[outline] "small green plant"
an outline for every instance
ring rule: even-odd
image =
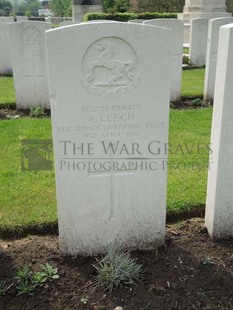
[[[193,106],[202,106],[203,104],[203,100],[199,98],[195,98],[197,99],[193,99],[191,102]]]
[[[214,263],[211,259],[210,257],[206,257],[204,261],[203,260],[203,265],[214,265]]]
[[[51,279],[58,279],[59,277],[58,272],[58,268],[53,268],[50,264],[46,263],[43,267],[42,265],[43,273],[44,273],[46,278]]]
[[[34,291],[37,287],[43,286],[47,280],[49,280],[58,279],[59,277],[58,273],[58,269],[53,267],[47,263],[42,267],[42,271],[33,273],[28,266],[24,266],[23,268],[18,270],[15,277],[18,281],[18,283],[16,287],[18,293],[17,295],[19,296],[23,294],[30,295],[32,295]]]
[[[96,279],[96,287],[101,286],[105,290],[112,291],[114,287],[120,287],[125,284],[135,284],[135,281],[139,281],[142,270],[142,266],[136,263],[136,259],[131,259],[129,253],[118,253],[115,249],[111,249],[101,260],[96,259],[97,263],[93,265],[97,272]]]
[[[0,284],[0,297],[5,295],[7,291],[6,284],[4,281],[1,281]]]
[[[32,284],[30,280],[20,280],[16,288],[17,288],[17,292],[18,292],[17,296],[19,296],[23,294],[30,295],[32,295],[34,290],[35,290],[36,286],[35,284]]]
[[[16,277],[14,277],[20,281],[26,281],[30,280],[31,276],[32,276],[32,272],[28,266],[26,264],[22,269],[18,269],[16,273]]]
[[[33,292],[35,288],[35,285],[31,283],[32,272],[29,267],[29,266],[26,265],[22,268],[17,270],[15,279],[16,278],[18,280],[18,284],[16,287],[18,293],[17,295],[19,296],[23,294],[32,295]]]
[[[37,107],[31,107],[30,110],[30,117],[40,118],[41,117],[45,116],[45,109],[43,107],[39,106]]]
[[[185,64],[189,66],[190,66],[190,60],[188,55],[183,55],[183,64]]]
[[[41,286],[46,282],[47,278],[46,274],[43,272],[37,272],[33,274],[32,279],[32,283],[36,285],[37,286]]]

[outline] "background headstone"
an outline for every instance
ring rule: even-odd
[[[14,22],[14,17],[12,16],[8,16],[10,17],[0,17],[0,22],[2,23],[3,22],[10,23]]]
[[[49,108],[49,101],[48,78],[45,51],[45,31],[51,28],[51,24],[43,22],[19,22],[10,24],[8,28],[9,32],[9,42],[14,79],[14,84],[16,96],[16,102],[17,108],[28,108],[38,106]]]
[[[183,11],[183,13],[179,14],[178,15],[178,19],[180,19],[184,21],[184,43],[189,44],[190,42],[190,30],[191,20],[197,18],[205,18],[209,20],[221,17],[224,17],[231,16],[231,14],[226,12],[226,9],[225,0],[185,0],[185,5]]]
[[[24,21],[28,21],[28,17],[26,16],[17,16],[16,18],[17,22]]]
[[[45,22],[52,23],[52,19],[51,16],[47,16],[49,17],[45,17]]]
[[[60,23],[60,27],[71,25],[73,25],[81,23],[81,21],[65,21]]]
[[[73,0],[73,6],[72,15],[72,19],[75,21],[83,21],[84,16],[88,13],[98,12],[102,12],[103,7],[102,2],[102,0]]]
[[[183,32],[184,26],[182,21],[175,19],[152,19],[154,20],[149,20],[144,22],[144,24],[158,26],[168,28],[172,30],[172,43],[171,41],[172,50],[171,79],[171,87],[170,100],[172,101],[176,101],[180,99],[181,90],[182,74],[182,66],[183,44]]]
[[[233,24],[220,27],[220,33],[218,57],[217,65],[216,80],[213,116],[212,124],[211,143],[212,153],[210,159],[211,164],[208,177],[207,198],[205,220],[205,224],[211,237],[215,239],[233,237],[233,192],[232,188],[233,180],[233,145],[232,141],[233,135],[233,106],[232,102],[233,94]]]
[[[110,244],[119,248],[147,248],[152,244],[164,242],[165,226],[167,173],[163,166],[162,156],[166,162],[167,154],[158,155],[158,146],[168,142],[168,133],[170,74],[170,49],[171,31],[163,28],[127,23],[109,22],[111,23],[85,23],[70,27],[63,27],[46,32],[47,38],[48,60],[54,147],[55,157],[60,247],[62,252],[67,253],[90,255],[105,251]]]
[[[191,22],[191,29],[190,50],[190,57],[191,63],[195,65],[196,66],[202,66],[206,64],[207,43],[208,31],[208,25],[209,21],[208,19],[200,18],[196,18],[198,19],[193,19]]]
[[[214,19],[209,21],[208,34],[207,46],[206,67],[205,74],[204,95],[204,100],[207,101],[213,101],[214,96],[215,82],[216,72],[217,56],[218,52],[219,36],[219,31],[220,27],[226,24],[228,24],[233,23],[233,17],[228,17],[230,18],[220,18]]]
[[[6,70],[10,70],[11,68],[11,61],[9,45],[8,27],[9,23],[1,23],[0,21],[0,73],[4,73]]]
[[[128,23],[139,23],[139,24],[144,22],[146,20],[142,19],[132,19],[134,20],[129,20]]]

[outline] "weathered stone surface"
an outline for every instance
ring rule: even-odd
[[[73,25],[81,23],[81,21],[65,21],[60,23],[60,27],[66,26]]]
[[[163,243],[165,234],[166,192],[167,177],[166,166],[167,155],[164,151],[164,145],[168,140],[168,133],[170,74],[170,49],[171,31],[163,28],[126,23],[85,23],[70,27],[63,27],[46,32],[47,40],[51,104],[56,173],[60,245],[61,251],[66,253],[90,255],[105,251],[111,245],[121,248],[136,248],[145,249],[156,243]]]
[[[172,101],[176,101],[180,99],[181,92],[182,72],[182,66],[183,44],[183,36],[184,26],[182,21],[175,19],[155,19],[153,20],[149,20],[144,22],[144,24],[148,25],[152,25],[156,26],[163,27],[170,29],[172,32],[172,38],[171,45],[172,47],[171,52],[172,56],[171,73],[171,81],[170,100]]]
[[[209,23],[208,32],[207,49],[206,64],[205,77],[204,96],[204,100],[207,101],[213,101],[214,96],[215,84],[216,70],[219,41],[219,31],[221,26],[228,24],[233,23],[233,19],[232,17],[230,18],[218,18],[210,21]]]
[[[190,59],[192,63],[196,66],[202,66],[206,64],[207,43],[208,31],[208,27],[209,19],[199,18],[197,19],[193,19],[191,22],[191,30],[190,51]]]
[[[0,23],[4,22],[9,23],[15,22],[14,21],[14,17],[10,16],[8,17],[0,17]]]
[[[232,142],[233,132],[233,107],[232,103],[233,93],[233,24],[220,27],[219,51],[217,57],[217,66],[213,116],[211,138],[211,143],[212,153],[210,159],[211,164],[208,177],[207,198],[206,207],[205,224],[211,237],[215,239],[221,239],[233,237],[233,193],[232,189],[233,179],[233,146]]]
[[[14,77],[14,82],[16,97],[16,102],[17,108],[27,108],[41,106],[49,108],[49,101],[48,78],[45,51],[45,31],[51,28],[51,24],[43,22],[19,22],[10,24],[8,28],[9,30],[9,43],[11,54],[11,59]]]
[[[6,71],[7,70],[11,69],[11,59],[10,55],[9,42],[8,27],[9,23],[1,23],[0,21],[0,72],[2,73]]]
[[[178,14],[178,19],[179,19],[183,20],[185,25],[184,36],[184,43],[189,44],[190,42],[190,30],[191,20],[197,18],[214,19],[221,17],[227,17],[231,16],[231,14],[226,12],[226,9],[225,0],[186,0],[183,12],[184,13]]]

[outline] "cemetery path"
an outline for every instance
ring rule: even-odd
[[[213,243],[208,236],[203,225],[203,218],[194,218],[167,226],[166,246],[158,250],[157,256],[155,251],[133,251],[132,256],[138,259],[138,263],[142,264],[144,271],[142,281],[135,286],[115,290],[111,293],[104,292],[99,289],[93,290],[94,269],[91,265],[95,262],[95,258],[73,257],[64,257],[59,254],[58,243],[58,236],[53,235],[39,236],[31,236],[18,240],[2,241],[0,249],[0,280],[9,285],[15,281],[14,277],[17,269],[25,265],[30,265],[33,271],[41,270],[41,264],[48,263],[58,268],[60,278],[43,287],[37,289],[32,296],[16,296],[15,287],[11,286],[5,296],[0,297],[0,309],[44,309],[113,310],[120,305],[124,310],[197,309],[225,309],[233,309],[232,281],[233,277],[233,242]]]

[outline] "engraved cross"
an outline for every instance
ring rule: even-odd
[[[115,170],[114,169],[112,151],[110,154],[110,169],[108,170],[91,171],[90,169],[88,172],[88,176],[91,177],[95,177],[108,176],[109,178],[109,184],[110,204],[110,214],[109,219],[113,219],[116,218],[115,209],[116,211],[115,204],[115,198],[114,200],[115,194],[115,184],[114,180],[116,175],[131,175],[135,174],[136,169],[134,170],[128,170],[124,169],[120,170],[121,169]]]
[[[32,73],[33,74],[24,76],[27,78],[31,78],[33,79],[33,83],[34,93],[35,97],[37,97],[37,90],[36,83],[37,85],[36,80],[36,78],[44,78],[44,75],[40,74],[36,74],[35,65],[34,63],[32,66]]]

